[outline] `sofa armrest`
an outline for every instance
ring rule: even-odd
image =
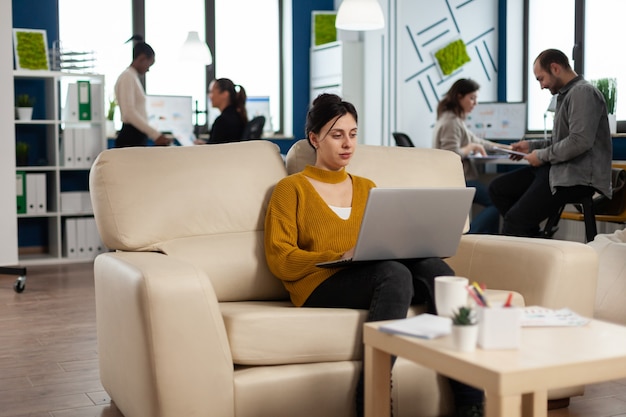
[[[592,248],[581,243],[555,240],[486,235],[463,235],[456,256],[447,260],[457,275],[466,277],[473,281],[485,283],[490,288],[516,291],[523,294],[526,306],[537,305],[555,309],[567,307],[586,317],[593,317],[598,271],[598,256]]]
[[[233,365],[223,321],[211,283],[206,274],[190,264],[159,253],[132,253],[118,252],[104,254],[97,257],[94,264],[98,342],[101,379],[104,387],[125,415],[131,417],[206,416],[234,416]]]

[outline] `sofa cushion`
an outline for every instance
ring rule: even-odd
[[[325,362],[349,360],[360,360],[362,356],[362,327],[368,311],[336,308],[311,308],[295,307],[288,301],[282,302],[233,302],[219,303],[223,317],[234,363],[240,365],[268,365]],[[424,311],[422,306],[414,306],[408,315],[414,315]]]
[[[234,363],[240,365],[269,365],[324,362],[362,359],[362,326],[366,319],[367,311],[338,308],[317,308],[295,307],[288,301],[264,302],[230,302],[220,303],[220,308],[224,321]],[[492,289],[487,291],[487,296],[490,301],[496,304],[504,302],[510,292]],[[425,305],[415,305],[410,307],[407,317],[425,313]],[[513,291],[512,305],[517,306],[525,306],[523,295]]]
[[[263,231],[249,231],[245,232],[190,237],[172,240],[158,244],[159,250],[171,257],[188,262],[203,271],[210,280],[218,300],[223,301],[277,300],[289,300],[288,294],[281,281],[274,277],[269,270],[265,259],[263,243]]]
[[[262,140],[204,146],[182,147],[145,147],[112,149],[101,152],[90,172],[90,191],[99,232],[105,245],[110,249],[132,251],[157,251],[160,243],[185,237],[246,232],[263,230],[265,209],[274,185],[286,175],[286,169],[277,144]]]

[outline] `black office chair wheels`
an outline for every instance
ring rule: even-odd
[[[24,291],[25,287],[26,276],[19,276],[15,282],[14,285],[14,291],[17,293],[21,293]]]

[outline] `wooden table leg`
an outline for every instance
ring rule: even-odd
[[[364,368],[364,385],[365,407],[365,417],[390,417],[390,386],[391,358],[389,354],[383,351],[379,350],[365,344]]]
[[[507,396],[499,396],[488,393],[486,393],[486,400],[485,417],[521,417],[522,405],[521,396],[517,395]]]
[[[547,417],[547,391],[540,391],[538,392],[530,393],[522,395],[522,417]]]

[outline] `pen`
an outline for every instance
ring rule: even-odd
[[[478,297],[483,301],[483,305],[487,307],[489,306],[486,298],[484,294],[482,289],[477,282],[474,281],[472,284],[475,290]]]
[[[472,286],[468,285],[465,287],[469,294],[476,303],[476,304],[480,306],[484,306],[484,304],[478,296]]]
[[[506,300],[505,305],[504,303],[503,307],[511,307],[511,303],[513,295],[512,291],[511,293],[510,291],[509,293]]]

